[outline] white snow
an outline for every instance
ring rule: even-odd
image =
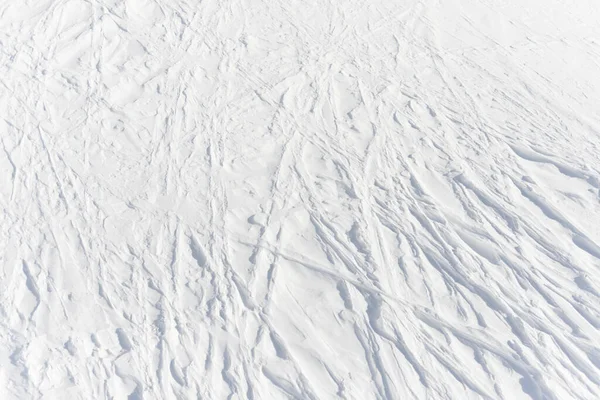
[[[0,4],[0,399],[536,399],[600,399],[600,3],[596,0],[339,0],[335,1],[187,0],[6,0]]]

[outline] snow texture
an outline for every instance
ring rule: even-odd
[[[600,3],[596,0],[290,0],[3,0],[0,11],[0,399],[521,399],[600,399]]]

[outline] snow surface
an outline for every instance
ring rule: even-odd
[[[600,3],[596,0],[338,0],[334,1],[212,0],[3,0],[0,11],[0,399],[599,399],[600,391]]]

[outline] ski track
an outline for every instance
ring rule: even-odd
[[[536,399],[600,399],[600,47],[600,3],[593,1],[408,0],[268,1],[43,0],[27,2],[9,0],[0,6],[0,399]]]

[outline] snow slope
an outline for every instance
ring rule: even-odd
[[[596,0],[338,0],[334,1],[204,0],[3,0],[0,9],[0,399],[600,399],[600,3]]]

